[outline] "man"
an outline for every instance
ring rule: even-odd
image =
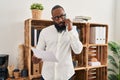
[[[43,50],[53,52],[56,57],[58,60],[58,62],[43,62],[42,73],[42,78],[43,76],[42,80],[70,80],[70,79],[74,74],[75,73],[74,70],[73,64],[72,62],[71,49],[75,52],[73,53],[79,54],[82,50],[83,47],[82,44],[79,39],[78,34],[78,33],[75,26],[72,26],[72,21],[71,23],[70,19],[66,19],[66,15],[64,10],[62,6],[57,5],[53,7],[51,11],[52,17],[52,19],[54,23],[54,25],[48,27],[43,29],[40,34],[38,43],[36,48],[40,50]],[[34,56],[32,58],[34,63],[37,63],[41,60]]]

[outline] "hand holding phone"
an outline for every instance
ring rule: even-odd
[[[72,23],[70,19],[66,19],[64,20],[65,22],[66,27],[67,26],[68,31],[72,30]]]

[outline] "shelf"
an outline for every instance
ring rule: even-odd
[[[90,47],[91,46],[107,46],[109,44],[89,44],[88,46]]]
[[[5,79],[7,80],[28,80],[28,78],[26,76],[25,78],[19,77],[19,78],[12,79],[10,78]]]
[[[83,44],[83,47],[87,47],[87,44]]]
[[[81,53],[79,54],[75,54],[72,50],[72,57],[75,73],[72,80],[107,80],[107,64],[108,46],[108,25],[104,24],[94,23],[87,23],[73,22],[73,25],[76,26],[77,26],[77,30],[79,35],[79,38],[83,45],[83,49]],[[31,58],[33,54],[33,53],[30,48],[31,48],[31,46],[35,47],[37,43],[40,32],[43,28],[47,27],[53,24],[53,21],[49,20],[40,20],[28,19],[26,20],[25,21],[25,39],[25,68],[27,68],[29,70],[28,75],[30,80],[34,79],[32,78],[37,78],[41,76],[40,73],[41,75],[42,64],[33,65]],[[90,32],[92,27],[105,27],[106,31],[105,32],[105,40],[106,41],[102,42],[106,44],[97,44],[90,42],[94,38],[91,38]],[[99,66],[89,66],[88,63],[93,59],[91,58],[95,58],[102,64]]]
[[[75,71],[75,73],[72,79],[70,80],[87,80],[87,71],[85,70],[79,70]]]
[[[85,70],[87,68],[85,67],[75,67],[75,71],[81,70]]]
[[[88,79],[86,80],[107,80],[107,67],[101,67],[97,68],[99,67],[95,68],[96,67],[89,69],[88,72]]]
[[[99,66],[88,66],[87,69],[99,68],[106,67],[108,66],[106,65],[101,65]]]
[[[42,74],[38,74],[36,75],[30,75],[30,80],[36,78],[40,77],[41,75]]]

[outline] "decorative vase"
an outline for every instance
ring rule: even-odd
[[[33,9],[32,12],[32,19],[41,19],[42,10]]]

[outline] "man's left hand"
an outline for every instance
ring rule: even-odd
[[[72,23],[70,19],[65,19],[65,24],[67,27],[68,31],[72,30]]]

